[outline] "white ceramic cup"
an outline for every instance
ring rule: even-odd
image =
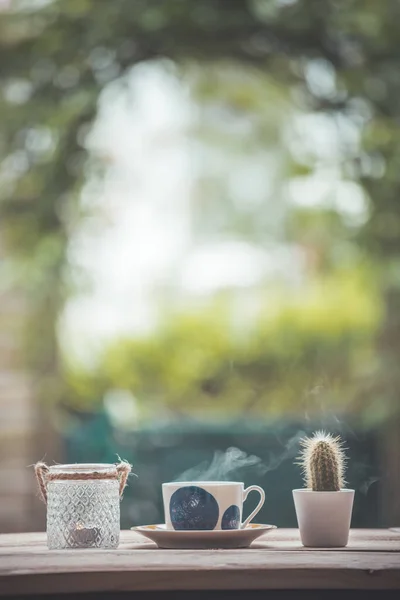
[[[243,482],[222,482],[211,481],[207,482],[178,482],[164,483],[162,486],[166,528],[170,530],[224,530],[245,528],[260,510],[265,502],[265,493],[261,487],[253,485],[245,489]],[[261,497],[257,506],[242,524],[243,503],[251,491],[257,491]]]

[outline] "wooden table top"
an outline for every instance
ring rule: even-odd
[[[80,550],[48,551],[45,533],[9,534],[0,536],[0,595],[56,594],[67,591],[71,593],[124,591],[195,590],[333,589],[392,590],[400,589],[400,534],[389,530],[352,530],[349,545],[346,549],[319,550],[302,548],[297,530],[279,529],[259,539],[248,549],[226,550],[160,550],[151,542],[131,531],[122,531],[120,547],[116,550]]]

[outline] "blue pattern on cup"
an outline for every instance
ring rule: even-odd
[[[240,508],[236,505],[232,505],[227,508],[222,518],[221,525],[221,530],[240,529]]]
[[[214,496],[202,488],[195,486],[188,486],[177,489],[172,495],[170,501],[170,514],[171,522],[175,530],[213,530],[217,524],[219,516],[219,509],[218,504]]]

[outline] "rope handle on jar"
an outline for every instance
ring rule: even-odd
[[[120,463],[116,464],[116,469],[118,474],[119,482],[119,494],[121,498],[126,486],[128,477],[131,471],[132,467],[132,465],[126,461],[121,460]]]
[[[80,473],[76,472],[66,473],[50,473],[49,468],[45,463],[41,462],[36,463],[34,467],[35,473],[38,483],[42,499],[47,505],[47,485],[50,480],[85,480],[118,479],[119,483],[119,496],[121,497],[126,486],[128,477],[131,471],[132,467],[128,462],[123,460],[115,465],[117,474],[116,475],[111,472],[102,473],[100,472],[94,471],[90,473]]]
[[[41,495],[43,501],[47,504],[47,484],[46,477],[48,473],[49,469],[45,463],[41,462],[37,462],[34,466],[35,473],[38,483]]]

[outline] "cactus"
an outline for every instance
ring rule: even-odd
[[[345,486],[344,475],[346,459],[340,436],[336,437],[324,432],[317,432],[310,438],[306,437],[301,440],[302,451],[299,459],[299,463],[302,468],[307,488],[316,491],[338,491]]]

